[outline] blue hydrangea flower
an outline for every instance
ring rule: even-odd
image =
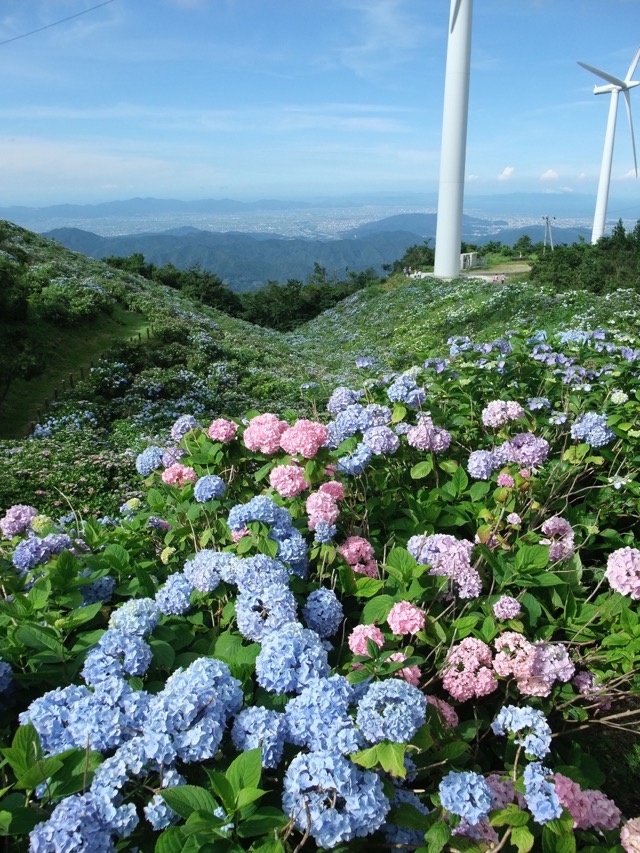
[[[395,453],[400,445],[400,441],[396,433],[390,427],[384,426],[375,426],[368,429],[364,432],[363,439],[364,444],[368,447],[374,455],[390,455]]]
[[[215,590],[220,583],[223,565],[228,567],[229,560],[233,560],[233,556],[223,552],[218,552],[211,549],[202,549],[191,559],[186,561],[183,570],[184,576],[193,587],[201,592],[207,593]]]
[[[279,585],[268,585],[258,592],[241,592],[236,598],[236,620],[238,629],[242,635],[256,642],[261,642],[266,636],[288,624],[297,621],[297,607],[295,599],[292,593],[289,589]]]
[[[146,819],[156,831],[160,831],[178,821],[179,817],[167,804],[160,794],[155,794],[147,805],[143,809]],[[173,768],[168,768],[163,771],[162,778],[162,787],[166,788],[179,786],[186,783],[186,779]]]
[[[252,557],[237,560],[237,564],[234,579],[239,591],[258,593],[268,586],[275,585],[287,588],[289,581],[289,573],[283,563],[264,554],[258,554]]]
[[[349,754],[361,748],[362,739],[349,712],[349,705],[355,701],[355,691],[345,677],[338,675],[327,678],[321,678],[312,682],[295,697],[290,699],[285,709],[286,718],[288,727],[287,740],[295,745],[304,746],[313,751],[335,752],[339,754]]]
[[[83,598],[82,607],[99,602],[107,603],[111,598],[116,585],[116,579],[107,575],[79,588]],[[80,576],[89,574],[88,570],[87,572],[81,572]]]
[[[72,541],[68,535],[51,533],[44,537],[30,536],[18,543],[12,557],[13,566],[21,572],[25,573],[39,565],[48,561],[53,556],[64,550],[72,548]]]
[[[328,675],[330,670],[327,660],[327,651],[323,646],[321,638],[314,632],[296,623],[289,623],[278,632],[270,634],[264,639],[261,650],[256,660],[256,680],[265,689],[279,694],[291,692],[299,692],[314,680]]]
[[[285,508],[278,506],[273,499],[265,495],[257,495],[245,504],[238,504],[229,511],[228,524],[231,530],[240,530],[253,521],[258,521],[274,527],[289,528],[292,523],[291,515]]]
[[[197,502],[206,502],[223,496],[226,490],[226,484],[221,478],[215,475],[205,475],[197,480],[194,486],[194,497]]]
[[[333,421],[328,426],[328,431],[327,444],[331,447],[337,447],[345,440],[366,428],[367,420],[365,413],[365,409],[360,403],[356,403],[350,405],[338,413]]]
[[[13,671],[11,666],[7,662],[0,660],[0,697],[3,697],[11,691],[13,686],[12,675]]]
[[[531,397],[533,398],[528,398],[527,403],[528,406],[531,411],[535,411],[544,408],[548,409],[551,405],[549,399],[545,397]]]
[[[343,386],[335,388],[327,404],[327,410],[331,413],[335,415],[342,411],[352,404],[357,403],[364,393],[363,391],[356,391]]]
[[[151,698],[145,729],[145,737],[149,731],[170,735],[178,757],[185,762],[200,762],[213,757],[218,750],[229,718],[239,710],[242,705],[243,697],[240,682],[231,676],[227,664],[212,658],[200,658],[185,669],[176,670],[168,679],[163,690]]]
[[[344,617],[343,607],[333,590],[322,587],[309,594],[303,610],[303,616],[306,626],[314,631],[323,639],[334,635],[340,627]]]
[[[262,747],[262,765],[267,768],[276,768],[281,761],[287,729],[286,719],[283,713],[256,706],[245,708],[235,719],[231,733],[232,740],[237,750],[244,751]]]
[[[314,533],[314,542],[321,544],[328,544],[333,540],[337,532],[337,526],[325,521],[318,521]]]
[[[72,706],[89,695],[89,691],[86,687],[78,685],[70,685],[64,688],[59,687],[47,692],[33,701],[25,711],[19,714],[19,720],[21,725],[32,723],[40,738],[41,744],[45,755],[53,755],[75,747],[76,745],[67,727],[69,712]]]
[[[78,853],[111,853],[116,850],[112,833],[105,823],[102,812],[96,797],[89,792],[82,795],[78,794],[67,797],[57,804],[49,819],[36,825],[30,834],[30,852],[35,853],[56,853],[56,851],[78,851]]]
[[[149,667],[152,657],[152,651],[141,635],[114,628],[104,633],[95,647],[90,650],[86,657],[82,672],[84,680],[90,685],[94,686],[109,678],[115,677],[124,678],[125,674],[137,676],[143,675]]]
[[[191,606],[190,597],[195,588],[183,573],[177,572],[168,577],[164,585],[157,593],[155,597],[155,602],[162,613],[166,615],[181,615],[187,612]]]
[[[493,795],[489,786],[483,776],[471,771],[451,771],[441,781],[439,787],[440,799],[443,807],[448,811],[463,818],[473,826],[488,815],[493,801]]]
[[[395,742],[408,742],[424,723],[426,718],[426,700],[422,692],[414,686],[399,678],[392,678],[373,683],[357,704],[357,723],[365,738],[370,743],[376,743],[383,740],[389,740]]]
[[[391,385],[387,388],[387,395],[392,402],[397,402],[406,404],[414,408],[418,408],[426,401],[426,393],[424,389],[418,386],[415,377],[408,373],[397,376]]]
[[[371,449],[365,444],[361,442],[356,447],[353,452],[339,458],[337,464],[337,470],[342,473],[348,476],[357,476],[363,472],[371,460],[373,453]]]
[[[183,414],[174,423],[170,431],[171,437],[175,442],[179,442],[184,435],[191,430],[199,428],[199,424],[193,415]]]
[[[391,806],[383,791],[382,781],[375,772],[359,770],[352,762],[338,755],[322,752],[314,752],[309,754],[300,753],[292,761],[285,774],[282,804],[283,811],[293,820],[298,829],[305,832],[310,819],[310,833],[319,848],[330,848],[357,837],[363,837],[376,831],[383,823]]]
[[[283,530],[278,528],[272,530],[268,537],[278,543],[277,558],[283,563],[288,565],[291,573],[306,580],[308,565],[308,547],[305,539],[297,528],[291,526]]]
[[[109,622],[109,628],[121,630],[126,633],[143,636],[153,631],[160,619],[161,615],[160,610],[152,598],[129,599],[118,609],[112,612]]]
[[[542,711],[528,707],[504,706],[499,712],[492,724],[492,730],[496,735],[515,734],[514,741],[524,747],[526,753],[541,759],[545,757],[550,750],[551,742],[551,730]]]
[[[135,464],[138,473],[145,477],[149,476],[153,471],[162,467],[164,450],[160,447],[154,446],[149,446],[137,456]]]
[[[470,454],[467,466],[467,471],[472,478],[482,480],[488,480],[491,476],[493,472],[501,464],[492,452],[483,450],[477,450]]]
[[[551,771],[539,762],[532,762],[525,768],[523,776],[525,787],[525,800],[536,822],[542,824],[562,816],[562,807],[555,791],[555,785],[547,780],[547,776],[551,775]]]
[[[594,448],[600,447],[605,445],[612,441],[616,437],[614,431],[607,426],[606,420],[606,416],[597,414],[593,412],[587,412],[579,417],[573,424],[571,428],[571,437],[590,444]]]

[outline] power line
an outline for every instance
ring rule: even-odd
[[[114,2],[114,0],[105,0],[105,1],[78,13],[72,15],[64,18],[42,27],[0,42],[0,46],[4,45],[40,32],[83,15]]]

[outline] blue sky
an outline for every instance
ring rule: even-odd
[[[449,0],[112,0],[99,8],[23,38],[14,38],[95,6],[100,0],[3,0],[0,9],[0,129],[0,206],[18,204],[90,203],[141,196],[189,199],[226,197],[249,200],[437,191]],[[475,0],[465,196],[511,192],[564,192],[596,194],[610,96],[591,94],[598,79],[576,64],[579,59],[623,78],[640,43],[640,0]],[[635,204],[640,197],[624,103],[620,100],[610,196]],[[640,87],[630,93],[640,141]]]

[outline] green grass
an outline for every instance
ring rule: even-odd
[[[58,329],[55,337],[51,335],[51,326],[45,326],[40,344],[46,355],[46,368],[40,376],[28,380],[20,379],[12,384],[0,410],[0,438],[19,438],[27,435],[31,423],[38,420],[38,410],[44,412],[46,401],[53,401],[56,392],[61,393],[63,380],[68,387],[71,373],[75,381],[80,378],[80,370],[87,372],[95,361],[115,343],[145,334],[150,322],[141,314],[115,306],[112,316],[101,316],[76,328]]]

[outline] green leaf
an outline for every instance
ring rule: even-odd
[[[13,635],[14,639],[18,642],[24,645],[37,650],[48,650],[53,652],[60,661],[64,660],[66,656],[66,651],[57,634],[52,628],[25,624],[17,627]]]
[[[181,817],[187,819],[194,811],[201,811],[213,813],[218,806],[218,804],[209,791],[201,787],[190,785],[183,785],[175,787],[162,789],[160,793],[167,805]]]
[[[249,838],[264,835],[284,826],[289,822],[288,817],[280,810],[274,807],[262,807],[250,816],[244,819],[238,824],[237,831],[238,836],[245,838]]]
[[[428,853],[440,853],[445,847],[451,835],[451,831],[448,825],[443,821],[439,821],[429,828],[425,836],[425,840],[427,844]]]
[[[413,556],[405,548],[395,547],[389,553],[386,561],[385,566],[394,568],[400,571],[405,581],[410,580],[417,568],[417,563]]]
[[[224,807],[227,812],[231,813],[235,810],[236,792],[224,773],[217,771],[208,771],[208,775],[211,786],[215,793],[221,800]]]
[[[252,853],[285,853],[285,849],[282,843],[279,839],[268,839],[258,847],[251,846]]]
[[[529,814],[523,811],[516,804],[512,803],[503,808],[492,813],[490,820],[491,825],[499,827],[504,826],[523,826],[527,824],[529,819]]]
[[[383,769],[395,777],[405,778],[406,774],[406,770],[404,762],[406,743],[385,742],[378,743],[378,760]]]
[[[150,645],[153,655],[153,661],[156,666],[167,669],[171,669],[175,660],[175,652],[171,645],[161,640],[151,639],[149,646]]]
[[[233,760],[226,772],[226,778],[237,795],[244,788],[257,789],[260,782],[262,771],[262,748],[256,748],[242,753]]]
[[[158,838],[154,849],[154,853],[182,853],[184,844],[184,837],[180,828],[175,827],[171,827],[164,830]]]
[[[515,568],[517,572],[543,568],[546,567],[549,561],[549,547],[541,545],[532,545],[534,546],[525,545],[518,550],[515,559]]]
[[[258,800],[266,794],[266,791],[258,788],[246,787],[239,791],[236,803],[237,808],[240,809]]]
[[[93,604],[88,605],[77,608],[66,616],[59,624],[61,628],[68,631],[73,630],[78,627],[91,621],[100,611],[103,605],[101,601]]]
[[[576,841],[572,831],[561,834],[556,834],[550,826],[544,825],[542,835],[542,849],[543,853],[575,853],[576,849]]]
[[[402,421],[405,417],[407,413],[407,409],[397,402],[394,406],[392,413],[392,424],[396,424]]]
[[[410,477],[415,480],[426,478],[433,471],[433,463],[432,459],[426,459],[413,466],[410,470]]]
[[[366,624],[381,623],[385,621],[395,602],[395,601],[390,595],[379,595],[368,601],[364,607],[362,613],[362,622]]]
[[[368,577],[361,577],[356,580],[356,588],[357,586],[356,596],[360,598],[370,598],[377,594],[384,585],[383,581]]]
[[[267,477],[274,466],[274,463],[271,461],[262,466],[256,473],[254,476],[255,481],[259,483]]]
[[[63,762],[57,757],[41,758],[23,774],[19,776],[15,784],[15,788],[22,790],[33,790],[39,785],[49,779],[58,770],[63,767]]]
[[[483,500],[490,488],[489,483],[482,481],[475,482],[469,489],[468,494],[473,502],[479,502]]]
[[[511,835],[511,840],[517,848],[517,853],[529,853],[533,848],[536,839],[526,826],[514,826]]]
[[[130,556],[126,549],[117,544],[109,544],[102,553],[104,559],[110,567],[120,573],[124,573],[128,570],[130,562]]]

